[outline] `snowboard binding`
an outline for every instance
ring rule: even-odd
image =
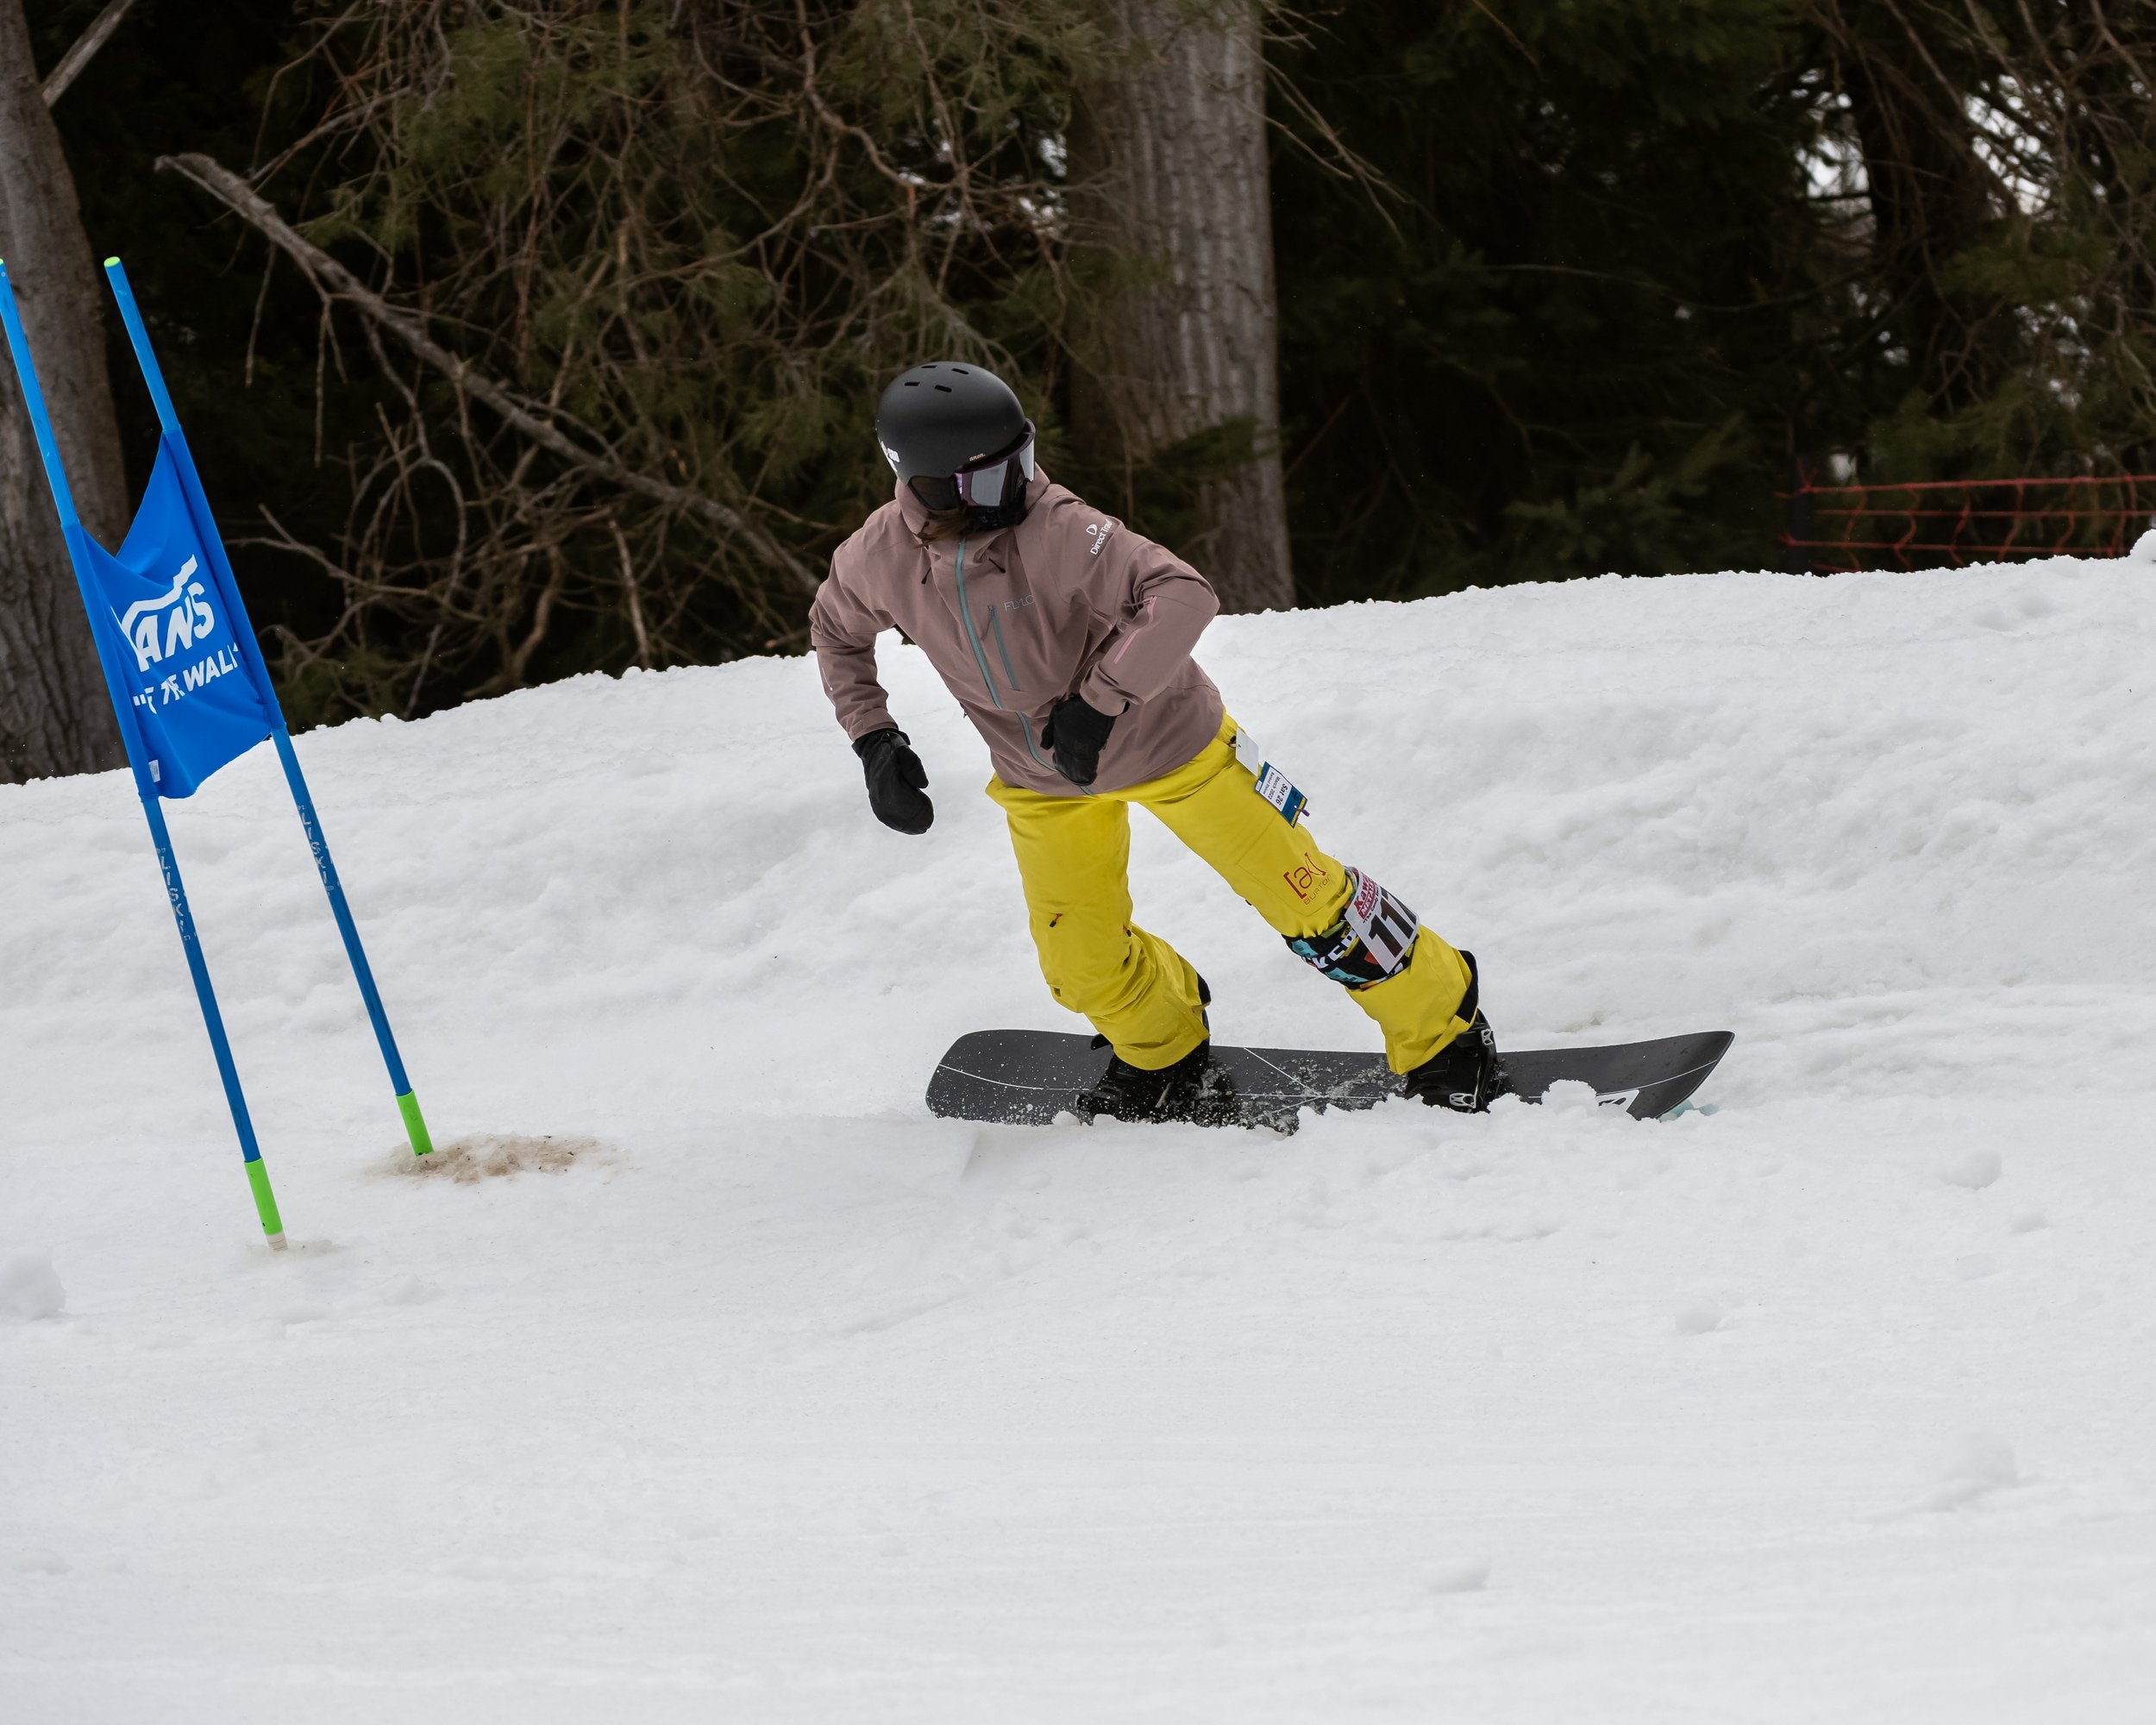
[[[1074,1100],[1072,1109],[1082,1120],[1103,1114],[1123,1122],[1180,1122],[1207,1126],[1228,1125],[1237,1118],[1237,1094],[1232,1073],[1213,1060],[1209,1039],[1167,1068],[1154,1070],[1137,1068],[1112,1053],[1106,1070]]]
[[[1510,1088],[1505,1067],[1498,1053],[1493,1031],[1477,1008],[1469,1026],[1429,1060],[1405,1075],[1404,1095],[1427,1104],[1470,1114],[1487,1112],[1492,1101]]]
[[[1455,1015],[1467,1026],[1427,1061],[1404,1075],[1404,1095],[1429,1105],[1469,1113],[1487,1112],[1491,1101],[1511,1088],[1492,1030],[1479,1008],[1479,972],[1472,952],[1461,951],[1469,972],[1469,983]]]

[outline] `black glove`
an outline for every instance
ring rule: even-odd
[[[933,821],[933,803],[923,793],[928,781],[922,762],[910,747],[906,735],[895,728],[884,728],[860,737],[852,744],[862,764],[872,811],[885,825],[905,834],[918,835],[928,831]]]
[[[1090,786],[1096,777],[1100,753],[1115,723],[1115,718],[1095,710],[1080,696],[1073,694],[1055,704],[1041,739],[1051,750],[1056,768],[1071,782],[1081,787]]]

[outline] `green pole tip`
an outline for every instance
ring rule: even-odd
[[[103,260],[104,267],[108,268],[119,265],[120,259],[116,255],[109,257]]]
[[[423,1157],[431,1153],[434,1147],[415,1095],[410,1091],[398,1095],[398,1103],[415,1156]]]
[[[283,1250],[283,1225],[263,1162],[258,1157],[242,1164],[254,1199],[264,1233],[273,1250]]]

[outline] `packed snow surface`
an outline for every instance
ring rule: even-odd
[[[0,791],[0,1716],[12,1721],[686,1720],[2147,1721],[2156,1703],[2156,568],[2128,560],[1818,580],[1744,574],[1541,586],[1216,623],[1200,650],[1241,719],[1313,798],[1315,832],[1481,958],[1491,1020],[1515,1047],[1728,1027],[1739,1039],[1694,1112],[1640,1123],[1577,1097],[1463,1120],[1401,1104],[1273,1135],[1175,1128],[983,1129],[928,1118],[919,1098],[936,1056],[961,1031],[1007,1023],[1073,1029],[1038,982],[981,749],[914,651],[887,643],[887,681],[933,778],[934,831],[906,839],[873,824],[853,758],[800,659],[575,681],[410,723],[356,722],[299,741],[441,1154],[415,1166],[273,758],[259,750],[170,814],[294,1250],[264,1248],[131,787],[116,775]],[[1369,1024],[1143,814],[1132,862],[1138,909],[1210,978],[1223,1040],[1374,1047]]]

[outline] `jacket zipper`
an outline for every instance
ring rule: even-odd
[[[957,600],[966,633],[992,701],[998,710],[1008,711],[995,687],[982,644],[971,617],[963,572],[964,541],[962,536],[956,545],[955,574]],[[1030,756],[1045,771],[1055,771],[1050,762],[1043,760],[1035,744],[1028,718],[1020,712],[1018,716]],[[991,612],[992,623],[1008,674],[1011,669],[1008,654],[1002,638],[999,618]],[[1011,679],[1014,693],[1018,691],[1013,674]]]
[[[989,612],[992,626],[999,648],[999,651],[1006,675],[1014,693],[1020,692],[1020,687],[1017,682],[1000,624],[1000,612],[992,605]]]

